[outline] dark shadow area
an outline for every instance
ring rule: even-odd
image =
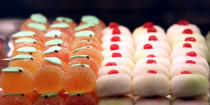
[[[138,26],[143,24],[146,21],[152,21],[166,29],[172,24],[176,22],[181,19],[186,19],[193,23],[198,25],[201,29],[204,35],[209,31],[210,27],[210,0],[152,0],[5,0],[0,2],[0,14],[1,12],[0,18],[22,18],[24,19],[30,16],[31,13],[40,12],[46,15],[49,19],[53,20],[57,16],[67,16],[73,18],[77,22],[79,22],[81,16],[87,14],[92,14],[97,16],[101,19],[107,24],[112,21],[115,21],[128,27],[132,30]]]

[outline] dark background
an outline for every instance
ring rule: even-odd
[[[132,30],[137,27],[141,25],[146,21],[152,21],[166,29],[172,24],[176,22],[181,19],[186,19],[193,23],[198,25],[201,29],[204,36],[210,29],[210,0],[1,0],[0,5],[0,14],[1,12],[0,18],[20,18],[24,19],[28,17],[33,13],[40,12],[46,15],[49,19],[53,20],[57,16],[67,16],[73,18],[77,23],[82,15],[90,14],[95,15],[101,19],[107,24],[112,21],[118,22],[128,27]]]

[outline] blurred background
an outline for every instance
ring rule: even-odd
[[[112,21],[118,22],[128,27],[133,31],[133,29],[141,25],[146,21],[152,21],[166,29],[172,24],[176,22],[181,19],[186,19],[193,23],[198,25],[201,29],[204,36],[210,29],[210,0],[2,0],[0,4],[0,19],[11,18],[25,19],[30,16],[30,14],[39,12],[45,14],[49,19],[53,20],[57,16],[67,16],[73,18],[78,23],[82,15],[90,14],[98,16],[101,19],[107,24]]]

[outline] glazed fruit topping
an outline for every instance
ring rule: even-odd
[[[113,44],[110,46],[110,50],[118,50],[119,49],[119,45],[117,44]]]
[[[149,22],[145,22],[143,25],[144,28],[149,28],[154,26],[153,22],[147,21]]]
[[[178,20],[178,25],[189,25],[189,22],[186,20],[180,20],[179,22]]]
[[[184,39],[186,40],[185,41],[197,42],[195,41],[197,40],[193,37],[188,37]]]
[[[112,52],[112,57],[122,57],[121,53],[114,52],[113,54]]]
[[[185,63],[188,64],[196,64],[196,61],[190,60],[186,60]]]
[[[190,29],[186,29],[181,33],[186,34],[193,34],[193,31]]]
[[[119,28],[113,28],[112,33],[113,35],[117,34],[121,34],[121,30],[120,32]]]
[[[157,71],[153,70],[148,70],[147,72],[150,74],[157,74]]]
[[[150,54],[146,57],[148,58],[152,58],[157,57],[153,54]]]
[[[157,62],[156,61],[152,59],[148,59],[146,62],[146,64],[156,64]]]
[[[153,27],[149,27],[147,31],[149,33],[153,32],[157,32],[157,30]]]
[[[110,28],[116,28],[120,25],[119,24],[115,22],[111,22],[109,25]]]
[[[184,43],[183,46],[185,48],[192,48],[192,45],[189,43]]]
[[[153,49],[153,46],[150,44],[145,44],[143,48],[146,49]]]
[[[181,74],[192,74],[192,72],[188,71],[182,71]]]
[[[119,74],[118,70],[112,70],[107,73],[110,75],[115,74]]]
[[[152,36],[149,36],[148,40],[151,41],[157,41],[159,39],[154,35],[150,35]]]
[[[117,66],[116,62],[109,62],[104,66]]]
[[[112,43],[113,42],[121,41],[120,37],[118,36],[113,36],[111,39]]]
[[[195,57],[197,56],[197,53],[193,51],[189,52],[186,54],[186,56]]]

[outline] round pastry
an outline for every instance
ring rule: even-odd
[[[139,75],[151,72],[154,72],[155,69],[155,74],[157,71],[158,74],[162,74],[168,77],[169,79],[170,77],[170,72],[168,68],[162,65],[158,64],[140,64],[136,65],[136,66],[133,70],[133,76],[134,78],[139,76]]]
[[[126,42],[124,41],[131,43],[133,43],[133,41],[131,37],[130,36],[118,35],[105,35],[102,39],[103,42]]]
[[[161,74],[156,74],[158,73],[154,70],[151,71],[147,73],[145,73],[135,77],[133,80],[133,94],[137,96],[144,97],[161,96],[167,96],[169,93],[170,84],[170,80],[165,75]]]
[[[113,23],[111,23],[109,25],[109,27],[108,27],[103,30],[103,34],[106,35],[120,35],[127,36],[131,36],[131,32],[130,31],[127,27],[120,25],[116,24],[118,23],[114,23],[116,25],[113,25]]]
[[[135,66],[134,62],[131,60],[127,58],[107,58],[106,60],[105,58],[101,65],[102,67],[107,66],[116,66],[121,65],[129,67],[131,69],[133,69]]]
[[[149,64],[147,65],[154,64],[159,64],[164,66],[168,68],[169,70],[171,66],[170,60],[166,58],[160,57],[156,57],[154,58],[147,58],[141,59],[137,61],[136,60],[136,65],[145,64]]]
[[[190,74],[190,72],[184,72],[187,74],[179,75],[178,75],[173,78],[172,77],[171,84],[171,92],[172,96],[177,97],[189,97],[200,96],[204,96],[208,94],[208,81],[204,76],[196,74]]]
[[[95,28],[96,27],[98,29],[103,30],[106,26],[104,22],[97,17],[93,15],[86,15],[82,16],[81,20],[80,25],[83,24],[93,24]]]
[[[52,24],[62,23],[66,23],[70,26],[68,27],[71,27],[73,30],[77,25],[74,21],[73,19],[66,17],[60,16],[56,18],[56,19]]]
[[[140,43],[139,44],[136,48],[136,50],[143,50],[141,49],[145,50],[149,50],[157,48],[159,48],[169,53],[170,53],[171,50],[169,44],[167,42],[161,41],[157,41],[153,42],[149,41],[145,41]]]
[[[132,44],[128,42],[114,42],[108,43],[110,42],[106,42],[102,44],[103,50],[106,51],[116,51],[121,49],[125,49],[131,53],[132,55],[135,51],[135,50]]]
[[[21,28],[28,27],[26,26],[30,23],[39,23],[45,25],[47,27],[49,27],[49,24],[47,19],[43,14],[37,13],[35,13],[31,15],[30,18],[29,18],[26,20],[25,21],[22,25],[21,27],[23,27]]]
[[[143,34],[139,36],[138,36],[134,39],[136,47],[139,43],[146,41],[163,41],[167,42],[167,38],[165,34],[161,33],[147,33]]]
[[[172,66],[171,71],[171,76],[174,77],[178,75],[181,75],[187,73],[194,74],[198,74],[204,76],[207,80],[209,77],[209,69],[207,69],[203,66],[199,64],[191,64],[187,63],[189,64],[180,64]]]
[[[134,56],[134,61],[136,61],[140,59],[147,58],[161,57],[166,58],[170,58],[168,53],[165,51],[159,48],[154,48],[156,49],[144,50],[137,50]]]
[[[178,48],[196,48],[200,50],[206,54],[207,55],[208,54],[208,50],[207,46],[201,43],[185,42],[182,42],[178,43],[173,46],[172,45],[173,49]]]
[[[208,62],[202,57],[197,56],[197,57],[182,56],[175,58],[172,62],[172,66],[182,64],[199,64],[205,67],[205,69],[207,69],[208,71],[209,67]]]
[[[181,33],[186,29],[190,29],[195,33],[201,34],[200,33],[200,29],[195,25],[190,23],[186,20],[180,20],[180,22],[179,20],[177,24],[174,24],[168,28],[167,33],[167,34],[169,38],[173,36]]]
[[[190,42],[197,43],[201,43],[205,45],[206,45],[206,42],[204,37],[200,34],[179,34],[177,35],[172,38],[171,39],[170,41],[172,45],[173,46],[178,43],[181,42]]]
[[[104,75],[108,75],[110,73],[115,71],[116,72],[123,73],[129,75],[131,77],[132,76],[132,72],[131,69],[125,66],[121,65],[117,66],[109,66],[103,67],[99,69],[98,74],[99,77]]]
[[[119,49],[121,50],[113,51],[102,51],[102,53],[105,59],[108,58],[112,58],[121,57],[130,58],[128,59],[133,59],[132,54],[130,53],[125,49]]]
[[[204,58],[205,60],[206,58],[206,56],[203,52],[196,48],[177,48],[173,50],[171,54],[171,58],[172,62],[175,58],[182,56],[194,57],[198,57],[199,56]]]
[[[117,74],[117,72],[113,72],[108,75],[100,76],[96,81],[96,87],[97,95],[100,97],[104,97],[116,95],[122,95],[128,93],[132,92],[131,91],[131,80],[130,76],[126,75],[128,74],[123,74],[118,72]],[[124,88],[119,88],[119,87],[123,87]]]
[[[157,25],[155,25],[151,22],[146,22],[141,26],[136,28],[133,33],[133,37],[134,39],[138,36],[139,36],[148,32],[154,32],[161,33],[165,34],[165,33],[164,29]],[[150,30],[153,29],[153,31]]]

